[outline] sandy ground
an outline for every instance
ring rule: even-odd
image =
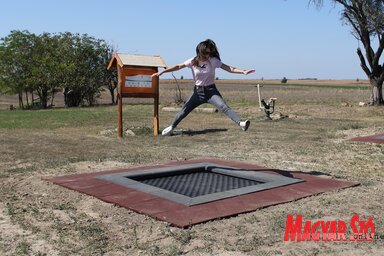
[[[290,117],[276,122],[264,122],[262,113],[257,108],[241,104],[235,105],[235,110],[252,120],[252,126],[245,134],[220,113],[194,113],[177,128],[181,131],[190,131],[183,135],[155,138],[150,134],[128,136],[122,141],[118,141],[115,134],[102,133],[112,125],[95,125],[80,124],[76,127],[63,127],[52,129],[2,128],[0,138],[0,183],[0,254],[5,255],[196,255],[363,255],[384,255],[384,237],[369,241],[324,242],[320,241],[284,242],[287,215],[302,215],[304,219],[314,222],[318,220],[343,221],[349,225],[347,234],[351,235],[351,218],[357,213],[362,221],[373,218],[377,235],[384,235],[384,224],[382,209],[384,189],[384,145],[347,141],[353,137],[384,133],[383,110],[379,108],[357,107],[363,92],[335,90],[330,91],[318,90],[310,92],[297,88],[289,92],[285,90],[264,90],[266,94],[276,95],[280,97],[278,111]],[[360,186],[310,197],[293,202],[269,207],[229,218],[216,220],[194,226],[188,229],[179,229],[141,214],[103,202],[95,198],[69,190],[46,181],[45,177],[91,172],[203,157],[209,157],[239,161],[275,168],[294,171],[315,172],[327,177],[359,182]],[[140,110],[151,112],[150,106],[128,106],[126,111],[132,125],[140,126],[143,122],[142,117],[135,114]],[[244,94],[238,94],[229,86],[223,91],[230,102],[238,102]],[[162,128],[172,119],[174,113],[161,112]],[[216,127],[225,130],[214,134],[203,132]],[[244,101],[252,99],[256,96],[253,90],[248,97]]]

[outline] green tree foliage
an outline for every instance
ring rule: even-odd
[[[117,90],[118,82],[117,77],[118,77],[116,68],[114,68],[109,70],[105,69],[102,69],[103,75],[103,85],[107,88],[111,95],[111,104],[115,104],[117,103],[117,99],[115,97],[115,91]],[[105,50],[103,51],[102,62],[104,63],[101,65],[107,67],[111,58],[112,58],[113,53],[117,51],[115,49],[113,46],[109,45],[105,45]]]
[[[54,34],[46,33],[39,35],[32,34],[27,31],[11,31],[10,35],[0,40],[0,89],[2,93],[13,94],[18,94],[20,108],[25,108],[23,100],[23,92],[27,101],[27,107],[33,106],[34,100],[34,94],[38,96],[40,107],[45,108],[52,104],[55,94],[60,91],[65,92],[65,105],[70,107],[84,104],[91,105],[95,104],[103,86],[109,86],[117,85],[116,79],[112,71],[106,70],[106,66],[112,54],[113,48],[103,40],[91,37],[86,34],[82,35],[69,33]],[[28,94],[32,96],[32,101],[30,106]],[[114,96],[114,87],[111,94]]]
[[[31,88],[28,84],[28,80],[30,77],[30,66],[34,36],[26,31],[12,31],[10,35],[2,39],[3,42],[0,45],[0,79],[1,88],[3,93],[12,94],[18,94],[19,98],[19,104],[20,108],[24,108],[22,99],[23,91],[31,90]]]
[[[361,67],[370,81],[372,88],[371,99],[370,101],[372,105],[383,105],[384,103],[382,88],[384,80],[384,63],[380,63],[380,58],[384,49],[384,0],[331,0],[334,4],[339,4],[343,7],[342,16],[343,21],[352,28],[352,33],[356,39],[360,41],[364,47],[364,54],[360,46],[357,50],[357,54],[359,58]],[[310,0],[310,3],[314,3],[319,7],[323,5],[323,0]]]
[[[32,49],[31,60],[32,64],[30,68],[31,70],[31,74],[28,80],[28,84],[32,89],[39,96],[41,107],[47,108],[49,103],[49,99],[53,100],[55,93],[60,90],[59,77],[60,69],[62,65],[59,53],[56,49],[60,48],[60,40],[59,36],[53,36],[47,33],[45,33],[40,36],[35,36],[34,45]]]

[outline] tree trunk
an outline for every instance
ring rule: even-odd
[[[41,106],[43,109],[47,109],[48,105],[48,94],[47,90],[43,89],[39,96],[40,96],[40,102]]]
[[[23,102],[22,93],[21,89],[18,94],[19,102],[19,107],[20,109],[24,109]]]
[[[382,105],[384,104],[382,90],[382,86],[383,82],[380,82],[376,79],[370,79],[370,81],[372,88],[371,96],[371,100],[370,104],[376,106]]]
[[[115,103],[115,99],[114,90],[110,88],[108,88],[111,95],[111,102],[113,106]]]
[[[53,107],[53,104],[55,93],[52,89],[52,94],[50,107]]]
[[[28,94],[28,90],[26,89],[25,88],[26,100],[27,104],[27,108],[29,108],[30,107]]]
[[[116,103],[115,98],[114,92],[116,87],[114,85],[113,80],[111,80],[109,86],[108,84],[108,89],[111,95],[111,99],[112,103],[111,101],[112,105],[114,105]]]

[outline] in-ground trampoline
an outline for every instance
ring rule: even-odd
[[[275,169],[271,169],[251,164],[215,159],[196,159],[198,160],[179,161],[150,166],[141,166],[122,169],[64,176],[50,178],[46,179],[64,187],[90,195],[100,199],[158,219],[169,222],[178,227],[186,227],[214,219],[232,216],[264,207],[291,201],[332,190],[359,185],[357,183],[320,177],[302,172],[292,172]]]
[[[292,184],[303,181],[304,180],[269,174],[257,171],[235,169],[230,167],[208,162],[200,162],[202,163],[188,164],[144,170],[122,172],[97,176],[96,178],[100,179],[132,189],[147,193],[188,206],[211,202],[217,200],[241,195]]]

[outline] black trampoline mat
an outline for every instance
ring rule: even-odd
[[[156,178],[144,179],[133,179],[135,180],[151,186],[157,187],[166,190],[179,194],[193,198],[200,196],[232,190],[250,186],[254,186],[263,183],[263,182],[227,175],[210,171],[202,171]]]
[[[153,169],[109,174],[97,176],[97,178],[143,192],[151,194],[179,203],[189,206],[205,203],[264,190],[271,189],[304,181],[299,179],[270,174],[258,171],[237,169],[225,166],[209,163],[199,163],[197,164],[190,164]]]

